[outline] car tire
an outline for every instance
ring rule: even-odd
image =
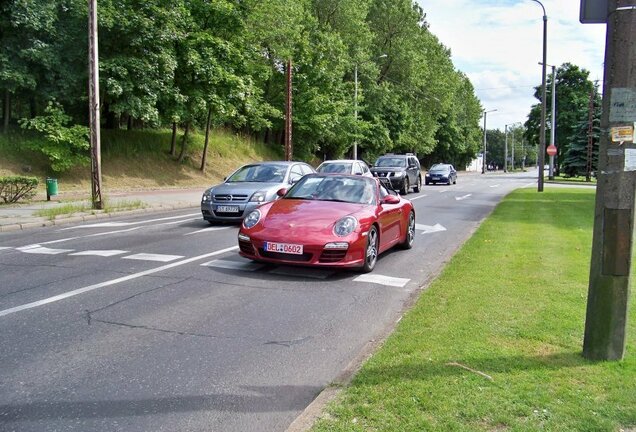
[[[403,195],[407,195],[410,187],[408,177],[405,177],[402,188],[401,187],[400,194]]]
[[[364,263],[362,269],[361,269],[363,273],[367,273],[372,272],[376,264],[378,256],[379,244],[379,238],[377,228],[373,225],[369,230],[367,234],[367,243],[365,249],[364,259]]]
[[[414,191],[415,193],[419,193],[421,189],[422,185],[422,181],[421,176],[418,176],[417,183],[414,187]]]
[[[455,176],[453,183],[453,184],[457,184],[457,179]]]
[[[415,213],[411,210],[409,217],[405,238],[405,241],[400,244],[402,249],[411,249],[413,246],[415,235]]]

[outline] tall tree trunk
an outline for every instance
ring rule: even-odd
[[[171,142],[170,155],[174,157],[176,154],[176,143],[177,129],[177,125],[176,121],[173,121],[172,128],[172,135]]]
[[[208,110],[208,112],[206,124],[205,139],[204,146],[200,171],[204,172],[206,163],[208,144],[209,146],[209,138],[210,126],[212,110],[211,107]]]
[[[185,157],[187,148],[188,138],[190,127],[190,121],[186,122],[186,123],[184,135],[182,141],[182,145],[181,152],[178,158],[178,163],[182,163]]]
[[[4,98],[3,103],[3,130],[4,134],[8,134],[8,129],[10,117],[10,94],[8,90],[5,90]]]

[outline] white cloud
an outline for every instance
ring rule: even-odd
[[[535,86],[541,85],[541,66],[543,42],[543,11],[538,3],[531,0],[417,0],[425,12],[431,30],[451,51],[454,64],[470,78],[484,109],[498,109],[488,115],[487,127],[503,129],[505,124],[525,121],[532,105],[538,102],[533,96]],[[579,0],[542,0],[548,18],[547,63],[558,66],[568,62],[590,71],[590,79],[602,80],[605,37],[605,25],[580,24],[579,19]]]

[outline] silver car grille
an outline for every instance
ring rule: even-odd
[[[214,201],[219,202],[243,202],[247,201],[248,197],[248,195],[240,194],[215,194],[213,197]]]

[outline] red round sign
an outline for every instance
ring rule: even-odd
[[[552,145],[549,145],[546,150],[547,154],[551,156],[552,156],[556,155],[557,151],[557,150],[556,146]]]

